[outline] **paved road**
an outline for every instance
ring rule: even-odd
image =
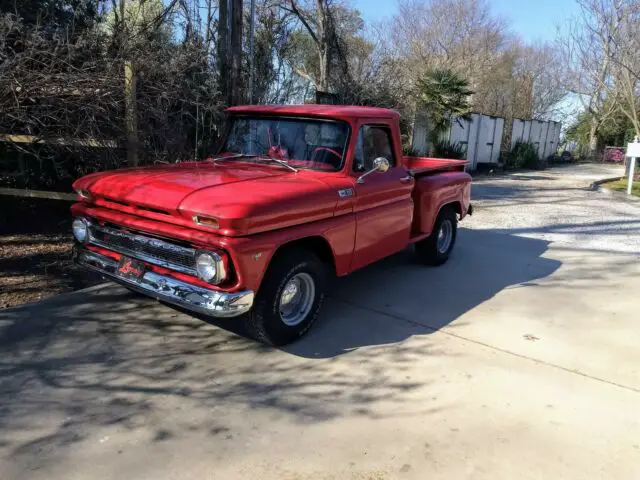
[[[307,337],[287,350],[268,349],[197,319],[110,286],[0,313],[0,479],[278,479],[291,480],[505,478],[640,479],[640,270],[637,245],[640,238],[640,205],[584,189],[592,179],[612,175],[602,167],[570,167],[546,172],[479,181],[474,187],[478,209],[473,218],[463,223],[455,256],[441,269],[417,267],[408,251],[338,282],[321,321]]]

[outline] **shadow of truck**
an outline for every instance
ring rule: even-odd
[[[451,323],[465,313],[491,298],[507,287],[533,283],[537,280],[548,276],[558,269],[562,262],[543,257],[549,242],[485,230],[474,230],[461,228],[458,233],[457,243],[453,255],[447,264],[438,268],[429,268],[416,263],[412,250],[408,249],[396,255],[336,281],[331,297],[318,323],[307,336],[288,348],[289,353],[311,358],[325,358],[341,354],[362,346],[395,343],[414,335],[431,333]]]

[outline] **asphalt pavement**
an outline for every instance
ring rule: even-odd
[[[474,186],[476,214],[462,222],[454,255],[443,268],[417,266],[409,250],[337,281],[319,322],[304,339],[285,349],[271,349],[237,335],[234,321],[208,322],[131,293],[111,284],[0,312],[0,479],[202,479],[357,480],[474,478],[640,479],[640,203],[589,190],[591,181],[616,174],[618,170],[599,166],[572,166],[541,172],[480,179]]]

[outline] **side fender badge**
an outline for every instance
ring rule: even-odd
[[[340,198],[345,198],[353,196],[354,192],[353,188],[345,188],[347,189],[342,189],[338,190],[338,194]]]

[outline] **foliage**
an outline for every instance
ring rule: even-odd
[[[457,159],[461,160],[466,158],[466,146],[458,142],[452,143],[445,141],[439,141],[434,144],[433,152],[433,156],[438,158]]]
[[[256,0],[255,49],[249,62],[249,2],[244,0],[241,76],[237,91],[247,94],[250,62],[254,65],[252,98],[254,103],[300,103],[314,99],[315,90],[330,92],[337,103],[382,106],[400,111],[403,148],[409,148],[413,118],[421,107],[428,111],[432,149],[452,158],[462,152],[440,142],[453,117],[466,117],[470,111],[507,117],[505,139],[508,146],[510,117],[546,119],[554,114],[567,91],[578,92],[589,106],[567,137],[585,145],[596,134],[599,146],[628,142],[635,123],[633,107],[638,105],[638,12],[630,10],[638,0],[580,0],[581,9],[588,14],[568,30],[574,41],[571,45],[527,44],[510,31],[508,21],[493,14],[488,0],[398,0],[398,15],[380,24],[366,24],[351,0]],[[16,170],[18,163],[29,182],[47,182],[61,173],[69,179],[83,172],[124,165],[126,139],[123,67],[125,60],[133,63],[137,80],[136,98],[139,157],[144,164],[210,155],[221,129],[224,101],[219,90],[228,74],[216,48],[225,30],[218,22],[220,0],[0,0],[0,133],[32,134],[46,141],[40,144],[3,144],[2,164]],[[523,146],[505,156],[512,163],[539,167]],[[114,142],[118,148],[91,148],[79,145],[90,140],[105,145]],[[74,139],[74,144],[52,143],[52,139]],[[611,47],[607,62],[604,48],[608,42]],[[608,15],[616,9],[629,15]]]
[[[512,149],[506,156],[504,160],[505,166],[508,168],[518,168],[541,169],[545,168],[546,162],[539,159],[535,145],[527,142],[517,142]]]
[[[13,14],[0,14],[0,85],[0,133],[31,135],[39,139],[39,143],[7,143],[3,148],[6,152],[0,162],[3,172],[22,172],[22,184],[30,187],[57,185],[69,188],[71,180],[84,173],[124,165],[126,138],[124,111],[124,59],[129,59],[133,64],[137,79],[136,97],[138,150],[141,163],[175,161],[212,154],[222,119],[215,66],[210,61],[207,46],[198,34],[182,40],[159,32],[150,22],[131,31],[131,37],[124,38],[128,46],[125,57],[122,50],[114,47],[115,36],[123,33],[104,28],[110,17],[95,18],[94,26],[70,36],[51,25],[29,24]],[[12,48],[9,41],[22,48]],[[144,23],[144,16],[137,24]]]
[[[21,19],[24,24],[30,26],[39,25],[51,31],[62,30],[72,33],[79,33],[93,26],[99,16],[101,0],[0,0],[0,12],[12,13]]]
[[[607,146],[623,146],[634,138],[635,132],[631,121],[621,112],[615,110],[612,114],[602,119],[595,133],[596,139],[597,150],[600,150]],[[593,114],[586,111],[579,115],[576,122],[568,128],[566,136],[567,140],[575,142],[580,146],[588,147],[590,140],[590,131]]]
[[[388,53],[401,60],[403,68],[403,77],[413,84],[425,70],[448,68],[467,78],[475,93],[470,101],[473,112],[512,118],[530,118],[541,119],[554,113],[566,92],[562,80],[563,67],[556,46],[543,43],[527,44],[510,31],[506,20],[492,13],[489,0],[398,0],[399,12],[384,25]]]
[[[432,146],[436,145],[450,126],[452,117],[465,120],[470,119],[470,105],[469,98],[473,93],[466,79],[450,69],[438,69],[426,72],[418,81],[417,88],[417,93],[420,105],[426,110],[429,120],[429,141]]]

